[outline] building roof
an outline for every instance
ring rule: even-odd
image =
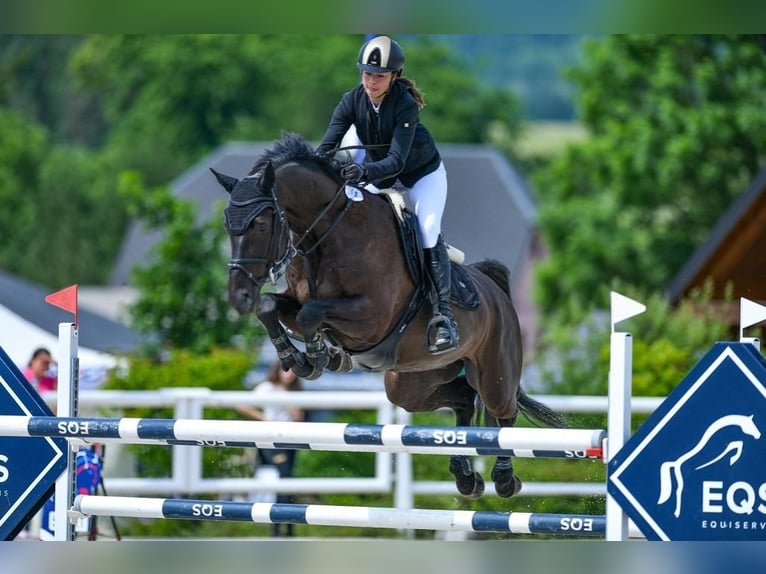
[[[74,320],[72,314],[46,303],[44,297],[55,291],[0,271],[0,305],[27,323],[45,333],[58,337],[58,327],[60,323],[70,323]],[[123,324],[87,310],[78,305],[78,346],[106,354],[121,354],[137,350],[143,338],[138,333]],[[18,335],[4,330],[10,329],[9,325],[3,325],[4,333],[0,336],[0,340],[9,344]],[[27,345],[30,353],[36,346],[43,346],[31,340]]]
[[[702,287],[709,277],[714,281],[713,299],[723,300],[729,283],[735,301],[742,297],[754,300],[766,300],[766,168],[756,176],[748,188],[719,220],[706,241],[698,248],[670,284],[667,294],[674,305],[695,288]]]
[[[524,181],[500,152],[492,146],[441,144],[440,149],[448,173],[449,193],[442,226],[446,241],[465,252],[468,263],[486,258],[494,258],[506,264],[511,271],[513,287],[517,287],[532,244],[536,214],[536,208]],[[244,177],[271,142],[246,143],[236,142],[223,145],[190,168],[170,184],[176,196],[194,201],[199,207],[199,216],[203,221],[212,216],[215,202],[225,200],[225,195],[208,169],[212,167],[220,172],[237,177]],[[130,285],[130,270],[137,262],[144,262],[151,249],[162,237],[159,231],[147,232],[138,222],[130,228],[112,274],[111,283],[115,285]]]

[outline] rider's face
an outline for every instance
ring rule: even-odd
[[[389,89],[395,73],[394,72],[378,73],[362,72],[362,83],[366,93],[371,99],[377,103],[382,99]]]

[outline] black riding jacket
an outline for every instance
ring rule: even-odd
[[[442,161],[430,132],[419,121],[419,107],[405,82],[395,81],[376,114],[361,84],[343,95],[333,113],[322,142],[317,149],[317,153],[326,153],[339,145],[350,126],[355,125],[359,139],[363,145],[391,144],[366,149],[365,166],[367,173],[366,180],[382,189],[391,187],[398,178],[405,186],[410,187],[422,177],[436,170]]]

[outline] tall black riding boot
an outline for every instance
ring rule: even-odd
[[[433,319],[429,322],[427,333],[429,337],[433,326],[437,326],[433,341],[428,347],[429,352],[436,354],[455,348],[459,342],[458,330],[450,307],[451,269],[446,246],[440,235],[436,247],[424,249],[429,274],[434,285],[438,299]]]

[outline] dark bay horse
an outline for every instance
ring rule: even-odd
[[[493,260],[460,266],[477,299],[473,309],[452,305],[461,332],[459,347],[442,354],[429,354],[426,343],[427,327],[431,314],[405,253],[405,241],[395,212],[384,197],[360,189],[354,198],[330,162],[316,156],[312,147],[298,135],[287,133],[257,160],[249,175],[241,180],[210,170],[231,196],[224,215],[231,243],[229,301],[240,314],[255,313],[266,328],[285,368],[292,368],[300,377],[317,378],[324,370],[349,371],[355,364],[372,371],[385,371],[385,390],[390,401],[410,412],[424,412],[446,407],[454,410],[458,427],[478,424],[483,411],[486,425],[512,427],[520,411],[548,426],[564,427],[563,419],[547,407],[529,397],[520,387],[522,352],[519,320],[510,296],[508,268]],[[484,483],[467,456],[452,456],[449,464],[460,494],[477,499],[484,492]],[[510,456],[498,456],[491,474],[498,494],[507,498],[520,491],[521,481],[514,474]],[[284,275],[287,287],[282,293],[260,292],[263,285]],[[304,341],[305,351],[296,347],[290,337]]]

